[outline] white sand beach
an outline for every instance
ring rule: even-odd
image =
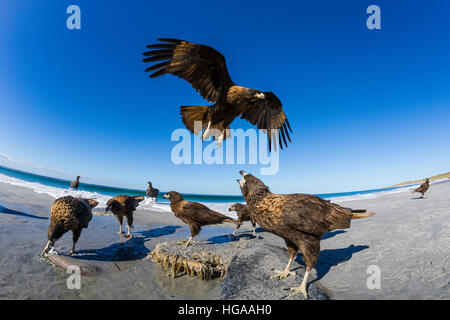
[[[0,183],[0,295],[0,299],[245,299],[282,299],[286,297],[286,289],[300,283],[304,270],[300,253],[292,266],[297,275],[280,281],[274,279],[271,286],[265,285],[272,268],[283,269],[287,261],[284,240],[258,228],[261,239],[251,237],[251,223],[245,222],[236,237],[229,236],[233,229],[233,225],[227,225],[204,227],[197,239],[197,245],[208,246],[207,241],[212,242],[209,249],[237,255],[228,277],[207,282],[186,277],[170,279],[160,266],[144,258],[161,242],[185,239],[189,234],[188,227],[166,210],[137,209],[135,216],[134,239],[122,239],[116,234],[118,227],[116,219],[108,216],[94,216],[88,229],[83,230],[74,258],[97,264],[102,267],[103,273],[97,276],[83,278],[82,290],[69,290],[66,286],[67,273],[37,257],[46,243],[49,209],[55,199],[47,194],[39,194],[29,187]],[[312,299],[450,299],[449,277],[450,261],[450,180],[432,183],[425,199],[420,199],[407,188],[395,193],[381,193],[376,197],[354,200],[346,199],[341,205],[355,209],[363,208],[376,213],[373,217],[352,221],[351,229],[334,231],[325,235],[321,243],[321,253],[311,276],[308,291]],[[381,272],[380,289],[367,288],[368,266],[376,265]],[[56,244],[56,249],[62,254],[68,253],[72,240],[71,233],[67,233]],[[247,267],[259,271],[243,280],[239,270],[247,274]],[[234,287],[237,281],[248,284],[248,287]],[[245,261],[256,262],[245,267]]]

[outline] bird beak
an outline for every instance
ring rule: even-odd
[[[244,171],[242,170],[238,172],[240,173],[242,177],[246,177],[244,176],[248,174]]]
[[[230,212],[233,211],[231,207],[227,210]]]

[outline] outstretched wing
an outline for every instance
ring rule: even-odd
[[[290,143],[291,141],[288,130],[292,132],[289,122],[282,108],[281,102],[273,92],[263,92],[265,98],[246,102],[245,110],[240,117],[257,126],[258,129],[263,129],[267,130],[269,149],[271,152],[272,138],[275,137],[274,144],[275,150],[276,152],[276,142],[278,139],[281,149],[283,149],[283,143],[287,148],[287,139]]]
[[[161,43],[146,46],[152,51],[143,53],[148,57],[142,61],[149,62],[164,61],[153,65],[145,70],[147,72],[153,72],[150,77],[157,77],[169,73],[184,79],[190,83],[194,89],[200,92],[202,97],[211,102],[216,102],[219,98],[221,94],[226,94],[229,87],[233,85],[227,69],[224,56],[220,53],[211,47],[177,39],[158,39]]]

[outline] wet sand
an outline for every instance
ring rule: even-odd
[[[273,268],[284,269],[287,262],[284,240],[258,229],[261,239],[251,237],[251,227],[248,222],[244,223],[237,237],[230,237],[233,225],[212,226],[203,228],[194,245],[205,245],[223,252],[227,246],[237,252],[234,264],[226,278],[207,282],[185,276],[174,279],[169,278],[159,265],[144,259],[158,243],[186,239],[189,235],[189,229],[171,213],[160,212],[138,209],[135,214],[134,239],[119,238],[117,220],[110,216],[94,216],[89,227],[82,232],[74,258],[98,266],[102,271],[99,275],[82,277],[81,290],[68,290],[66,284],[67,275],[62,268],[51,265],[47,259],[37,257],[46,243],[50,207],[55,199],[49,196],[36,193],[30,189],[0,183],[0,299],[246,299],[280,299],[285,297],[286,289],[300,283],[304,270],[304,265],[299,254],[292,267],[298,275],[280,281],[264,282]],[[347,201],[341,204],[353,208],[366,208],[377,213],[374,217],[353,221],[351,229],[335,231],[325,235],[321,245],[321,254],[310,278],[309,293],[313,299],[327,298],[327,294],[333,299],[449,299],[450,237],[448,232],[450,225],[450,181],[432,184],[426,198],[421,200],[407,192],[379,196],[374,199]],[[367,289],[367,268],[371,265],[377,265],[381,271],[381,289]],[[56,250],[61,254],[67,254],[71,247],[72,239],[70,231],[56,243]],[[234,246],[243,243],[247,244],[239,248]],[[253,268],[250,276],[247,268]],[[253,277],[260,271],[259,278]]]

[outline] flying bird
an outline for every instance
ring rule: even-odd
[[[147,187],[148,185],[146,192],[147,197],[152,198],[153,198],[156,203],[157,201],[157,197],[159,193],[159,189],[154,188],[153,189],[152,184],[149,180],[149,182],[147,182]]]
[[[105,212],[111,211],[116,217],[119,223],[120,228],[118,232],[121,236],[123,234],[122,227],[123,221],[123,217],[126,217],[128,226],[128,231],[125,237],[132,237],[131,233],[131,229],[133,224],[133,214],[140,202],[144,200],[144,197],[136,196],[122,195],[118,195],[108,200]]]
[[[303,259],[306,265],[306,271],[301,285],[291,289],[291,295],[302,293],[307,299],[307,281],[310,271],[317,261],[320,251],[320,241],[323,234],[336,229],[344,229],[349,228],[352,219],[366,218],[375,214],[369,213],[364,210],[352,210],[329,202],[316,196],[305,194],[290,194],[284,195],[272,193],[262,181],[248,173],[240,171],[243,180],[238,180],[243,195],[249,207],[252,219],[264,229],[284,239],[290,256],[288,264],[284,271],[277,271],[273,278],[277,277],[281,279],[296,273],[290,271],[290,266],[298,251],[301,251]]]
[[[70,187],[74,189],[78,189],[79,188],[80,176],[78,176],[77,175],[76,180],[72,181]]]
[[[426,178],[425,182],[422,184],[411,193],[413,193],[417,192],[422,194],[422,198],[424,198],[424,194],[426,193],[429,188],[430,184],[429,183],[429,178]]]
[[[191,236],[187,241],[181,242],[187,246],[191,243],[192,239],[201,231],[201,227],[206,225],[219,224],[225,222],[237,224],[236,221],[220,213],[210,209],[203,204],[184,200],[181,194],[175,191],[170,191],[162,196],[170,200],[170,207],[175,216],[190,226]]]
[[[230,205],[229,212],[236,211],[238,218],[236,228],[233,233],[234,236],[242,224],[242,222],[247,221],[251,221],[253,228],[253,234],[256,238],[257,237],[256,232],[256,223],[252,220],[248,206],[240,203],[236,203],[231,206]]]
[[[288,130],[292,132],[289,122],[282,108],[282,104],[278,97],[272,92],[265,92],[236,85],[232,80],[228,72],[224,56],[219,52],[211,47],[187,41],[175,39],[157,39],[162,43],[148,45],[149,51],[144,53],[144,62],[159,62],[144,70],[148,72],[153,72],[149,77],[154,78],[169,73],[188,81],[196,91],[199,91],[202,97],[213,104],[208,106],[182,106],[180,112],[183,122],[188,130],[195,134],[203,130],[202,139],[207,139],[212,136],[217,140],[217,146],[220,146],[225,139],[230,137],[229,127],[235,118],[239,116],[261,129],[268,135],[269,150],[271,152],[272,138],[275,149],[277,138],[281,149],[284,144],[287,148],[287,140],[291,142]],[[196,122],[200,125],[195,126]]]
[[[73,246],[70,254],[75,253],[75,245],[80,236],[82,229],[87,227],[92,218],[92,209],[98,205],[98,202],[92,199],[86,199],[74,198],[71,196],[67,196],[56,199],[51,208],[51,215],[50,224],[48,228],[48,242],[41,254],[42,255],[46,253],[51,249],[53,252],[54,245],[57,240],[61,238],[64,234],[70,230],[72,230],[73,236]]]

